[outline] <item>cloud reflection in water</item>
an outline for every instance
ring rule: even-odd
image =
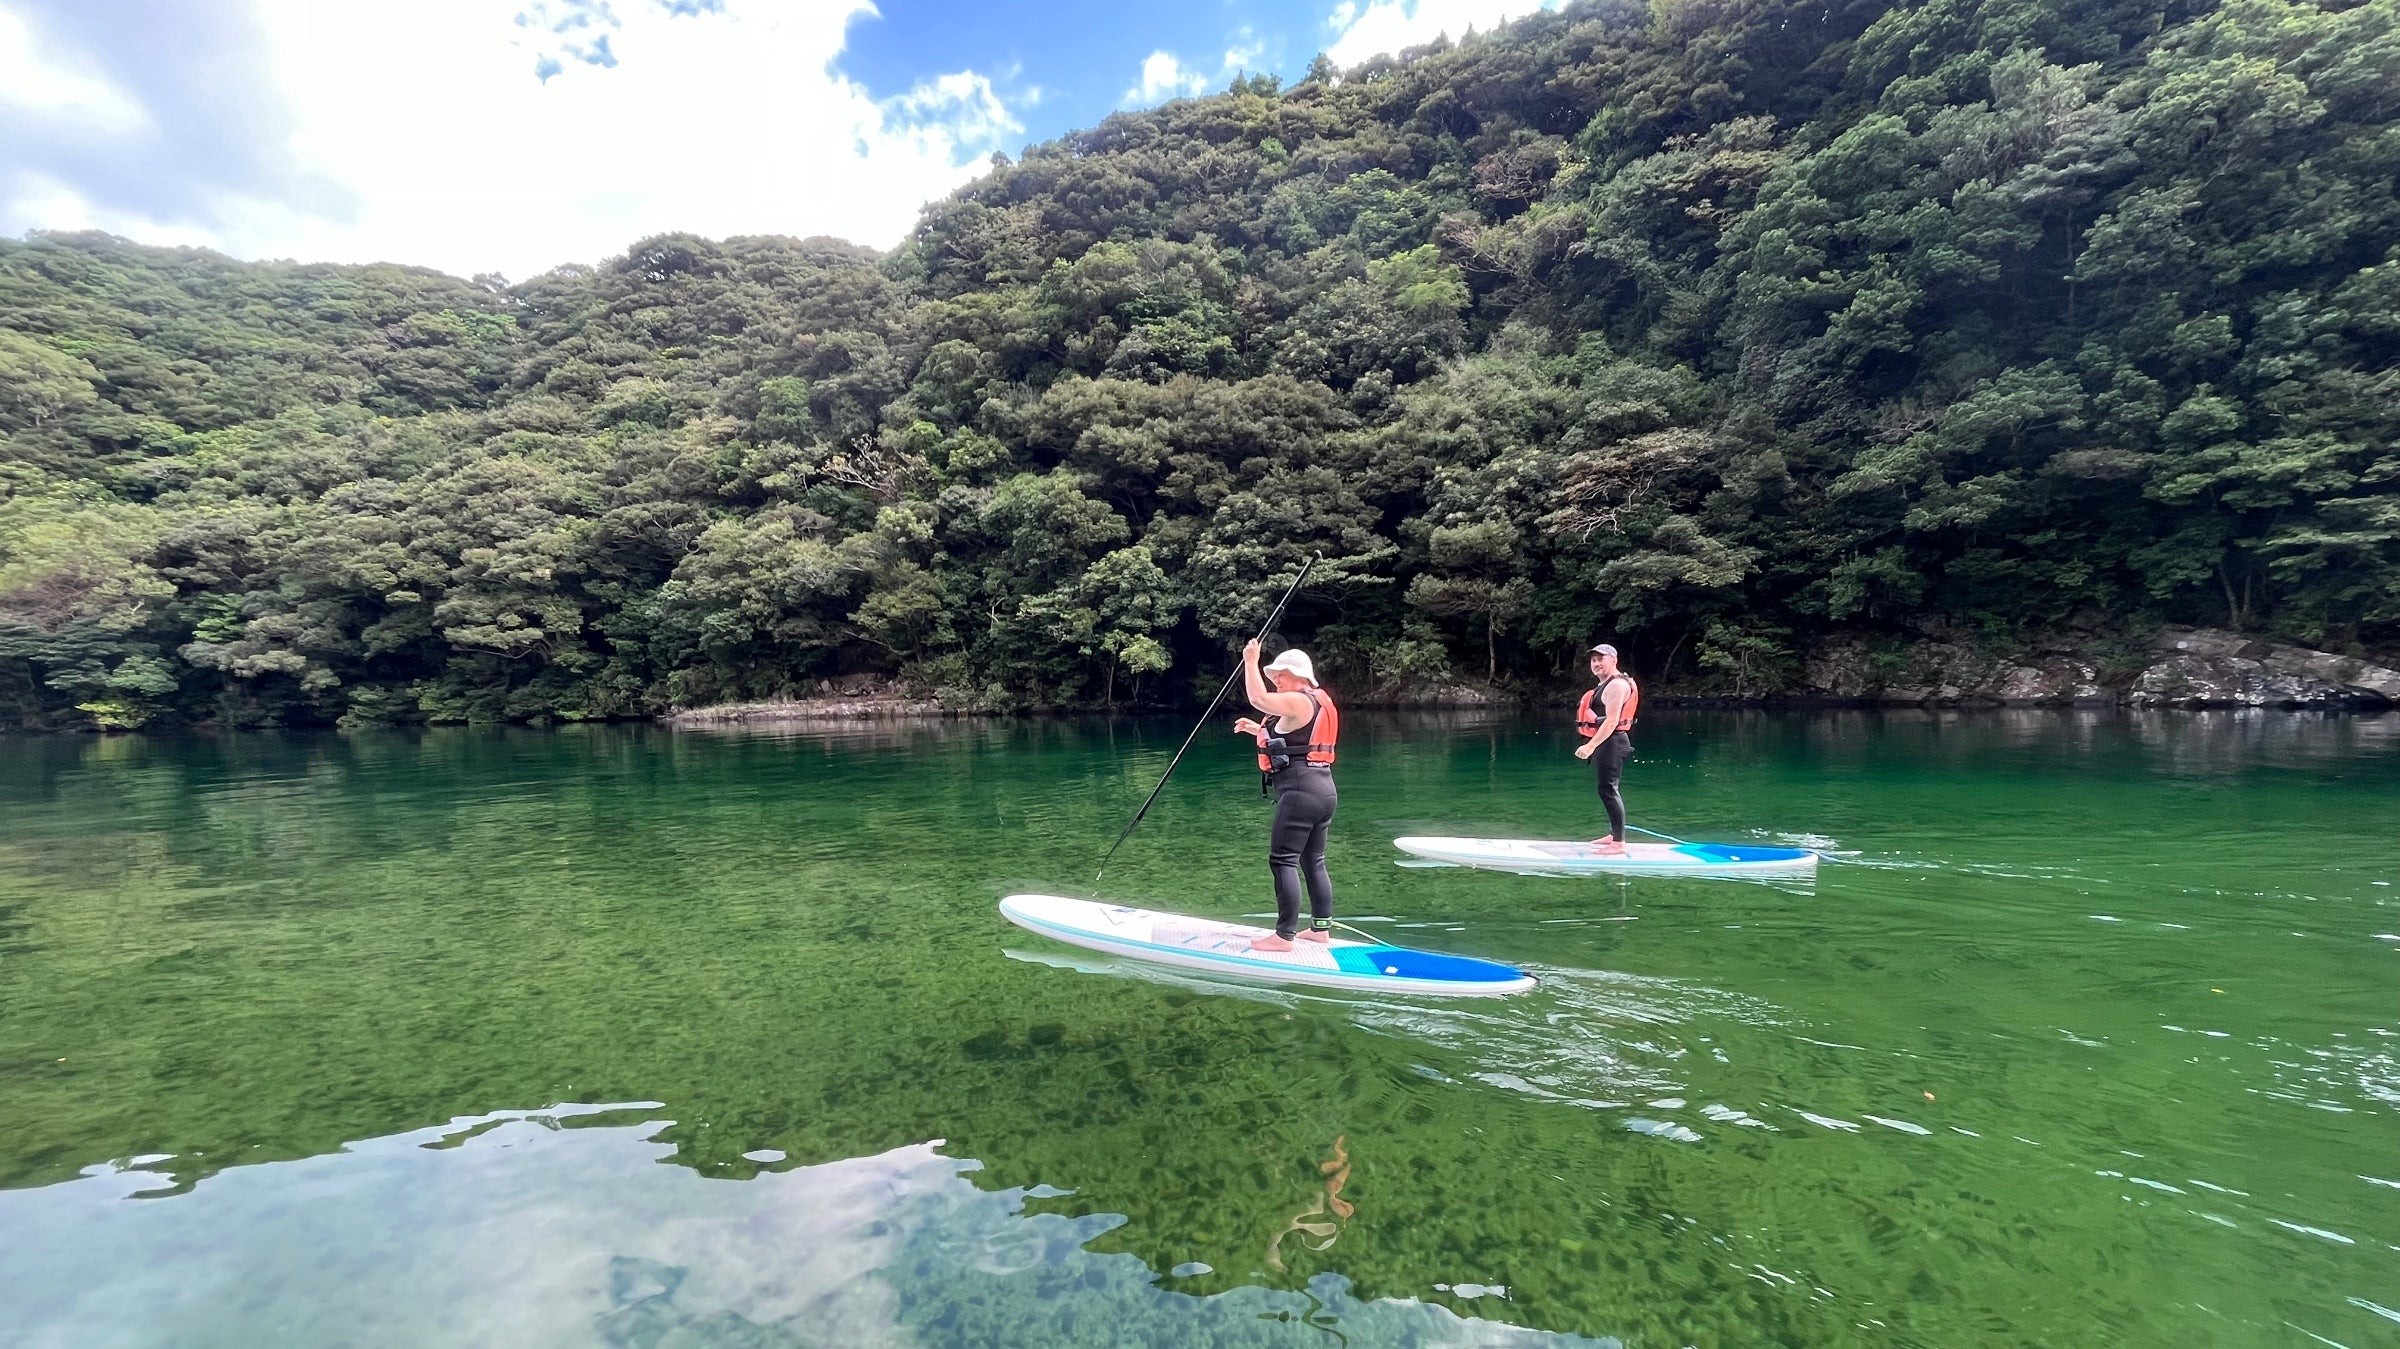
[[[1355,1300],[1339,1275],[1318,1275],[1304,1291],[1245,1286],[1204,1298],[1174,1291],[1137,1258],[1084,1249],[1123,1218],[1025,1213],[1026,1189],[981,1190],[967,1178],[980,1163],[941,1155],[939,1139],[864,1157],[719,1181],[672,1164],[660,1109],[637,1104],[501,1113],[353,1144],[333,1155],[226,1169],[171,1197],[157,1158],[91,1167],[77,1181],[1,1195],[0,1285],[14,1344],[87,1348],[160,1343],[170,1333],[190,1343],[840,1345],[1181,1342],[1224,1344],[1323,1343],[1330,1328],[1358,1343],[1441,1346],[1614,1344],[1530,1330],[1411,1300]]]

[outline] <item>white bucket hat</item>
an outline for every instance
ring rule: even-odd
[[[1305,652],[1295,648],[1282,651],[1264,670],[1269,672],[1282,671],[1294,674],[1313,686],[1317,684],[1311,660]]]

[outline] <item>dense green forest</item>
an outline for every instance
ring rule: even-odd
[[[1557,679],[1594,634],[1610,634],[1659,687],[1753,695],[1793,687],[1805,652],[1837,632],[1903,643],[1929,623],[1997,645],[2046,628],[2193,620],[2370,652],[2400,641],[2400,3],[2165,0],[1604,0],[1284,88],[1262,77],[1032,148],[936,205],[889,256],[829,239],[662,237],[515,285],[404,268],[251,264],[87,234],[0,241],[0,720],[53,725],[595,718],[810,688],[825,676],[894,675],[960,703],[1024,707],[1187,697],[1311,551],[1325,558],[1285,624],[1349,687]]]

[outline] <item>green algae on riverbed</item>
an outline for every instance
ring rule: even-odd
[[[1502,719],[1367,716],[1348,729],[1333,860],[1345,915],[1418,944],[1532,965],[1545,987],[1499,1003],[1375,1002],[1157,978],[1019,933],[991,908],[1008,890],[1080,884],[1182,730],[1141,721],[9,741],[0,778],[0,1331],[41,1343],[268,1342],[1125,1343],[1473,1342],[1546,1332],[1633,1344],[2384,1343],[2400,1298],[2400,1069],[2397,719],[2225,714],[1690,714],[1652,718],[1627,784],[1637,820],[1692,837],[1802,834],[1845,853],[1810,892],[1690,881],[1575,882],[1395,867],[1389,837],[1429,829],[1574,837],[1596,807],[1556,728]],[[1263,808],[1232,742],[1187,768],[1107,876],[1106,894],[1224,916],[1264,907]]]

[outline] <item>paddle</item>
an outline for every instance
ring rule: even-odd
[[[1173,757],[1156,785],[1111,846],[1095,874],[1095,885],[1115,853],[1140,824],[1199,733],[1208,723],[1244,672],[1238,660],[1235,668]],[[1263,643],[1276,624],[1285,608],[1321,555],[1313,553],[1304,562],[1294,580],[1277,603],[1258,633],[1257,640]]]

